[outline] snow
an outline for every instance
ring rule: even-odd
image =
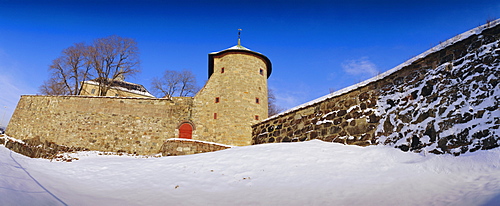
[[[202,143],[209,144],[225,147],[231,148],[229,147],[234,147],[233,145],[229,145],[218,143],[205,141],[197,140],[182,138],[170,138],[166,140],[169,141],[176,141],[174,140],[183,141],[197,142]]]
[[[471,145],[463,145],[453,151],[459,154],[461,150],[469,151],[482,143],[475,138],[486,139],[492,137],[496,137],[500,134],[500,128],[496,127],[496,120],[500,115],[500,110],[491,110],[498,105],[498,97],[500,97],[500,87],[490,84],[491,80],[498,79],[493,75],[498,72],[498,64],[486,64],[478,61],[491,54],[495,54],[498,49],[498,40],[480,47],[478,54],[472,52],[452,62],[446,62],[427,72],[422,80],[418,84],[402,86],[400,91],[382,95],[377,103],[377,109],[376,114],[382,115],[376,133],[389,132],[388,136],[378,136],[378,142],[395,146],[408,145],[408,140],[415,136],[421,137],[420,141],[429,145],[421,150],[433,151],[437,146],[437,142],[430,142],[430,137],[424,134],[428,128],[432,128],[439,133],[439,137],[447,137],[464,133],[459,141],[471,142]],[[393,106],[386,104],[389,100],[400,100],[414,92],[421,91],[427,82],[436,82],[434,87],[438,97],[430,102],[421,96],[409,103],[403,102]],[[448,70],[453,73],[470,70],[466,65],[473,65],[477,68],[484,68],[483,72],[472,72],[468,74],[459,76],[455,79],[447,78],[449,82],[443,81],[443,73]],[[397,132],[385,131],[383,123],[388,119],[392,125],[403,125]],[[457,122],[450,125],[445,122],[452,122],[459,117],[467,116],[475,117],[465,122]],[[417,121],[424,112],[433,118],[427,118],[421,122]],[[402,118],[396,118],[396,114],[400,116],[406,115],[411,123],[404,123]],[[475,77],[487,76],[487,80],[480,78],[475,81]],[[480,136],[485,130],[491,135]],[[485,71],[493,71],[491,76]],[[462,62],[456,66],[452,64]],[[478,115],[478,111],[482,111],[481,115]],[[500,142],[498,138],[494,141]]]
[[[497,19],[486,24],[475,28],[458,35],[418,55],[395,67],[383,73],[372,78],[351,86],[345,88],[326,95],[305,103],[293,108],[287,110],[283,112],[270,117],[262,121],[267,121],[292,112],[315,104],[331,98],[336,97],[372,83],[385,78],[418,60],[423,58],[430,54],[441,50],[455,43],[465,39],[473,35],[479,35],[483,30],[494,27],[500,23],[500,19]],[[482,54],[489,52],[489,50],[485,49]]]
[[[243,50],[250,51],[254,52],[253,51],[247,48],[240,45],[237,45],[233,46],[229,48],[225,49],[221,51],[209,53],[211,54],[215,54],[228,50]]]
[[[266,144],[232,148],[220,151],[193,155],[152,158],[109,155],[98,155],[94,152],[81,152],[74,154],[80,159],[72,162],[59,162],[42,159],[32,159],[13,152],[0,145],[0,205],[204,205],[497,205],[500,200],[500,148],[464,154],[460,156],[408,153],[383,145],[364,147],[324,142],[317,140],[307,142]]]
[[[156,98],[146,90],[146,91],[133,90],[129,89],[123,87],[113,86],[112,89],[114,89],[127,92],[136,94],[146,96],[153,98]],[[94,81],[89,80],[84,82],[93,85],[99,86],[99,83]],[[136,84],[128,82],[127,82],[128,84],[137,85],[143,87],[140,85]],[[114,80],[117,81],[119,80]]]

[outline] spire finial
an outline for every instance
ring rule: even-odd
[[[242,46],[241,45],[240,37],[242,29],[238,29],[238,46]]]

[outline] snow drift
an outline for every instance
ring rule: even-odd
[[[459,156],[445,155],[406,153],[388,146],[376,146],[362,147],[328,143],[317,140],[285,144],[267,144],[233,148],[216,152],[183,156],[153,158],[99,155],[95,152],[80,152],[71,155],[81,160],[70,162],[54,162],[44,159],[33,159],[20,155],[0,146],[0,205],[203,205],[496,205],[500,199],[500,148],[472,153]]]

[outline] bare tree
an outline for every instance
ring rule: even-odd
[[[119,78],[135,74],[140,71],[139,66],[140,63],[139,58],[139,53],[137,44],[132,38],[123,38],[115,35],[95,40],[92,46],[90,46],[88,54],[89,62],[92,68],[95,69],[98,78],[96,80],[99,85],[99,96],[105,96],[115,80]]]
[[[268,88],[268,116],[270,117],[275,115],[283,111],[284,110],[283,108],[276,105],[276,98],[272,89]]]
[[[43,84],[40,88],[41,94],[60,95],[79,95],[83,87],[82,82],[97,77],[95,80],[99,85],[98,95],[105,96],[115,80],[127,76],[132,75],[139,72],[139,62],[137,42],[130,38],[124,38],[114,35],[108,37],[97,39],[90,46],[83,43],[78,43],[62,51],[62,55],[53,61],[49,68],[51,75],[50,79]]]
[[[160,96],[167,98],[170,98],[174,96],[186,97],[187,96],[194,96],[199,89],[196,83],[196,79],[193,73],[188,70],[184,70],[181,72],[169,70],[166,70],[161,78],[154,78],[152,81],[152,91],[155,95]]]
[[[69,92],[67,88],[64,83],[57,80],[57,79],[53,77],[48,80],[44,81],[44,82],[39,88],[40,93],[46,95],[69,95]]]
[[[82,88],[81,83],[91,77],[89,64],[86,59],[87,47],[82,43],[78,43],[63,50],[61,56],[54,60],[49,67],[49,71],[51,71],[51,78],[40,87],[40,91],[42,94],[53,95],[75,95],[79,94]]]
[[[183,97],[186,96],[193,96],[197,93],[199,89],[197,86],[196,79],[193,73],[189,70],[183,70],[180,74],[179,72],[180,82],[179,96]]]

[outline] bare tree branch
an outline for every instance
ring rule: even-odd
[[[180,87],[179,96],[183,97],[188,96],[192,96],[196,94],[199,89],[198,88],[196,83],[196,79],[194,75],[191,71],[187,70],[183,70],[179,75],[180,81],[179,79],[180,85]]]
[[[137,44],[133,39],[120,37],[115,35],[112,36],[95,40],[92,46],[90,57],[92,66],[96,71],[98,76],[97,81],[99,84],[99,92],[100,96],[105,96],[112,85],[112,82],[119,78],[136,74],[140,71],[139,66],[140,63],[139,58],[139,53]]]
[[[78,95],[82,88],[81,82],[89,79],[91,75],[90,73],[90,69],[87,64],[85,55],[87,51],[83,43],[78,43],[63,50],[61,56],[55,59],[49,67],[49,71],[51,71],[51,78],[47,81],[40,87],[40,91],[42,94],[61,95]],[[55,86],[56,84],[59,89],[53,90],[47,90],[47,88],[51,88]]]
[[[95,81],[99,83],[99,89],[98,94],[104,97],[116,79],[135,74],[139,72],[139,53],[137,44],[133,39],[127,38],[123,38],[115,35],[104,38],[97,39],[90,45],[86,45],[82,43],[75,44],[62,51],[62,55],[53,61],[49,68],[51,72],[51,79],[45,82],[40,88],[41,94],[58,93],[72,95],[79,95],[83,88],[82,83],[87,80],[96,76]],[[51,90],[50,88],[57,86],[58,89]]]
[[[69,95],[67,88],[62,82],[58,82],[56,78],[50,78],[49,80],[45,81],[44,82],[39,88],[40,93],[46,95]]]
[[[196,84],[196,79],[193,73],[188,70],[184,70],[180,72],[170,70],[166,70],[161,78],[154,78],[151,83],[152,85],[152,91],[155,95],[160,96],[167,98],[170,98],[174,96],[186,97],[187,96],[194,96],[197,92],[199,90]]]
[[[272,89],[268,88],[268,116],[270,117],[275,115],[278,114],[284,110],[283,108],[276,105],[276,98]]]

